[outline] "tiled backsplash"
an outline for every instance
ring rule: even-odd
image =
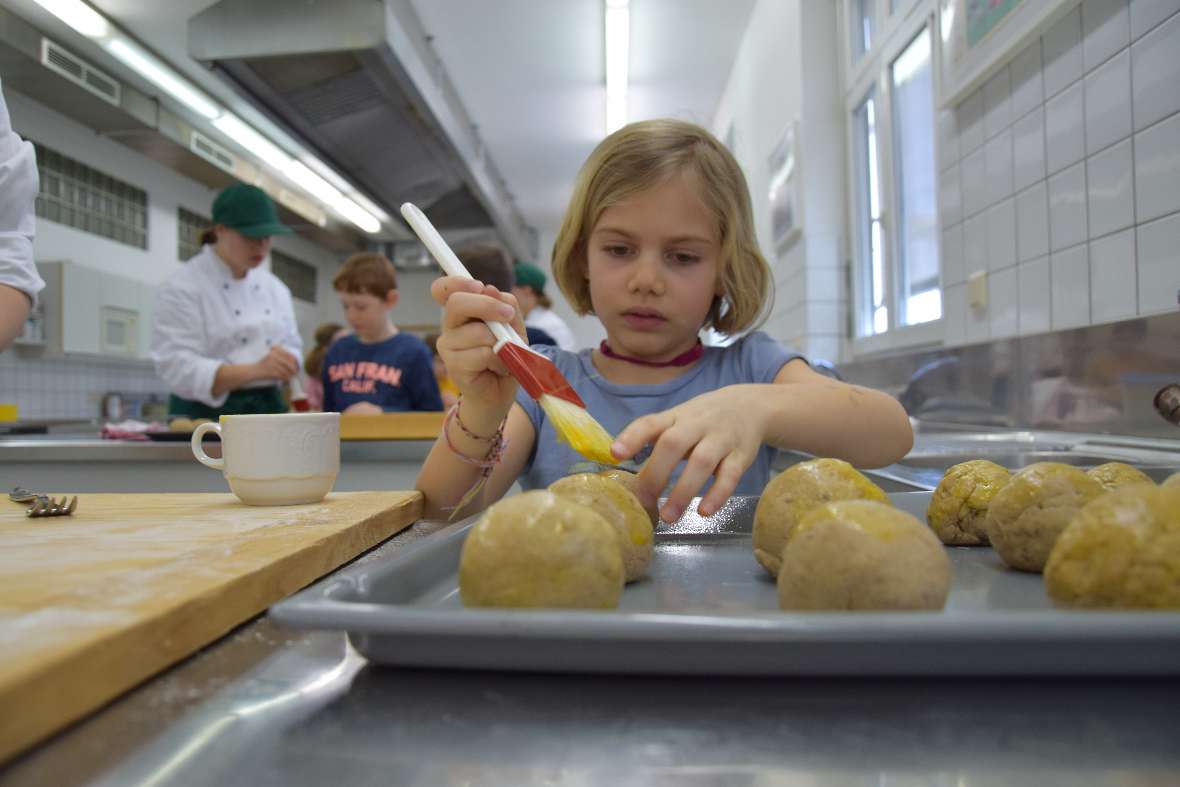
[[[1021,52],[960,105],[940,117],[940,201],[943,230],[944,321],[947,344],[957,345],[1078,327],[1176,310],[1180,279],[1180,39],[1180,0],[1086,0]],[[979,270],[988,273],[988,306],[983,311],[968,307],[967,278]]]
[[[0,354],[0,402],[15,402],[18,406],[20,419],[90,419],[99,417],[102,396],[109,391],[128,395],[156,395],[162,402],[167,400],[166,388],[149,363],[94,359],[60,359],[48,360],[21,357],[11,350]]]

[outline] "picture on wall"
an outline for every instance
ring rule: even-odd
[[[1022,4],[1025,0],[966,0],[966,35],[968,47],[973,47],[985,38],[1018,6]]]
[[[768,161],[769,181],[768,195],[771,214],[772,243],[780,253],[793,243],[800,233],[798,195],[796,171],[797,167],[797,123],[793,120],[787,127],[782,138],[771,154]]]

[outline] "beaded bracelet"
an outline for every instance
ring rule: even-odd
[[[505,420],[501,422],[500,426],[496,433],[489,437],[478,435],[474,433],[466,427],[461,418],[459,411],[460,399],[451,408],[455,422],[466,436],[475,440],[487,442],[492,442],[502,435]],[[449,410],[447,418],[451,417],[452,413]]]
[[[503,434],[508,416],[501,422],[495,434],[490,437],[483,437],[474,434],[463,425],[458,415],[459,405],[458,402],[449,409],[444,421],[442,431],[446,445],[453,455],[464,463],[481,469],[480,475],[455,506],[450,508],[452,512],[451,519],[467,505],[479,492],[486,483],[493,469],[500,461],[508,445],[508,441]],[[452,420],[456,422],[465,435],[473,439],[492,443],[488,453],[482,460],[470,457],[459,451],[450,438],[448,427]]]

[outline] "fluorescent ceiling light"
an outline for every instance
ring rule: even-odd
[[[284,168],[283,173],[295,183],[324,203],[330,205],[343,196],[337,189],[311,170],[299,160],[291,160],[288,165]]]
[[[110,34],[111,29],[109,24],[105,18],[80,0],[34,0],[37,4],[82,35],[92,38],[103,38]]]
[[[358,227],[367,233],[376,234],[381,228],[381,224],[376,218],[350,199],[342,196],[339,200],[331,204],[331,207]]]
[[[629,55],[629,15],[628,0],[605,0],[605,60],[606,82],[606,130],[608,134],[627,124],[627,102]]]
[[[213,125],[241,146],[275,169],[282,171],[292,162],[291,157],[233,114],[227,112],[213,121]]]
[[[313,171],[301,161],[291,160],[287,167],[283,170],[285,175],[302,188],[330,207],[342,216],[367,233],[377,233],[381,227],[380,221],[370,213],[362,208]]]
[[[120,38],[115,38],[106,43],[107,49],[122,62],[182,103],[208,120],[213,120],[221,114],[220,108],[202,95],[185,80],[177,75],[169,68],[135,45]]]

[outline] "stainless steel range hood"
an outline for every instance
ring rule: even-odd
[[[222,0],[189,20],[189,55],[222,73],[249,100],[396,215],[396,207],[407,200],[417,203],[443,232],[491,227],[510,250],[523,259],[536,257],[536,232],[523,220],[505,183],[493,165],[408,0]]]

